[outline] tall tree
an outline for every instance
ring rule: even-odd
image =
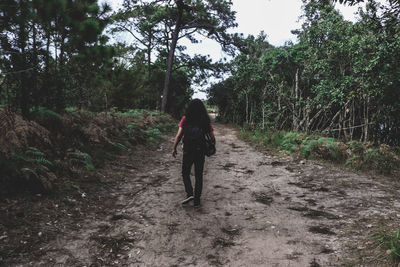
[[[162,111],[166,113],[167,109],[170,82],[170,78],[173,64],[176,45],[180,36],[186,36],[194,42],[197,41],[193,34],[196,33],[200,34],[224,43],[224,37],[226,37],[226,30],[229,28],[238,26],[235,22],[235,12],[231,10],[232,1],[228,0],[208,0],[204,1],[192,0],[175,0],[175,6],[171,7],[175,14],[173,17],[175,24],[172,35],[169,51],[167,67],[163,91]]]
[[[149,37],[151,31],[152,42],[156,41],[165,46],[167,53],[167,60],[163,90],[161,111],[166,112],[167,110],[169,95],[170,81],[177,49],[184,49],[178,46],[178,40],[185,37],[194,42],[198,42],[196,36],[202,35],[216,40],[221,43],[225,44],[228,37],[226,30],[236,26],[235,19],[235,12],[231,10],[232,0],[207,0],[203,1],[195,0],[177,0],[173,1],[165,0],[140,1],[132,0],[124,0],[124,6],[126,10],[150,10],[151,12],[141,15],[137,14],[134,20],[137,26],[136,31],[131,33],[142,36],[136,39],[145,46],[150,47],[150,41]],[[143,20],[147,21],[144,24]],[[147,29],[147,31],[142,30]]]

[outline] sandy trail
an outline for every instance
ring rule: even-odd
[[[359,252],[369,245],[363,241],[383,219],[388,224],[399,225],[400,203],[396,198],[400,193],[399,182],[388,180],[383,183],[372,177],[362,176],[311,162],[260,152],[237,138],[235,130],[224,125],[216,124],[217,155],[206,159],[202,205],[198,210],[191,204],[183,206],[179,203],[185,195],[181,174],[181,151],[176,159],[172,158],[170,151],[172,140],[163,144],[157,151],[151,151],[129,157],[123,157],[104,172],[104,177],[111,176],[122,181],[104,193],[99,193],[97,207],[76,222],[77,227],[63,230],[56,238],[40,248],[41,252],[33,263],[32,259],[14,265],[71,266],[337,266],[356,258]]]

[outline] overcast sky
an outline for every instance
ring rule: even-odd
[[[236,12],[236,20],[239,26],[231,31],[242,33],[246,36],[250,34],[257,36],[262,30],[267,34],[269,42],[273,45],[278,46],[282,45],[287,41],[291,41],[296,42],[296,37],[291,34],[291,30],[300,28],[301,24],[298,20],[302,13],[302,0],[233,0],[233,8]],[[214,41],[203,38],[200,44],[192,44],[187,40],[181,40],[179,44],[187,46],[187,53],[191,55],[196,54],[210,55],[213,60],[218,60],[226,56],[221,50],[219,45]],[[353,7],[336,4],[336,8],[340,11],[346,20],[356,21],[356,17],[355,13],[358,9],[359,5]],[[108,2],[116,11],[121,5],[123,0],[102,0]],[[204,98],[205,94],[195,94],[196,97]]]

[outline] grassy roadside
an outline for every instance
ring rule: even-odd
[[[372,171],[380,174],[391,175],[397,174],[400,168],[400,147],[390,147],[386,145],[375,146],[371,143],[364,143],[356,141],[343,142],[331,137],[327,137],[316,134],[312,134],[292,132],[263,130],[249,130],[242,128],[239,135],[240,138],[251,143],[267,147],[271,147],[289,154],[308,159],[320,159],[337,164],[344,165],[357,170]]]
[[[400,164],[400,148],[396,147],[390,147],[386,145],[375,146],[371,143],[364,143],[356,141],[344,142],[338,140],[334,138],[322,136],[317,134],[310,134],[293,132],[262,130],[252,130],[241,128],[238,136],[243,140],[249,142],[257,146],[272,148],[282,152],[296,156],[301,158],[323,160],[340,166],[344,166],[352,170],[365,171],[382,174],[396,178],[400,178],[399,174]],[[400,262],[400,229],[389,229],[385,228],[378,231],[369,238],[376,248],[375,250],[377,259],[383,263],[391,262],[396,267]]]
[[[37,193],[52,192],[65,187],[76,188],[80,187],[71,180],[82,177],[95,177],[95,172],[104,166],[105,161],[110,160],[123,153],[134,153],[134,146],[141,145],[152,147],[162,140],[165,133],[169,133],[175,126],[175,121],[168,115],[154,111],[140,110],[130,110],[123,112],[114,111],[106,113],[96,113],[68,107],[62,115],[45,108],[39,108],[31,111],[32,121],[24,120],[19,114],[7,113],[0,108],[0,116],[2,120],[0,136],[0,192],[8,195],[27,190]]]

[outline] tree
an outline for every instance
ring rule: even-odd
[[[177,49],[181,50],[185,49],[178,46],[178,40],[185,37],[194,42],[199,42],[196,38],[196,33],[216,40],[222,43],[226,43],[227,36],[226,29],[236,26],[235,19],[235,13],[231,9],[232,2],[229,0],[208,0],[204,1],[192,0],[181,0],[169,1],[165,0],[141,1],[136,1],[128,0],[124,2],[125,14],[129,11],[136,11],[136,13],[130,13],[129,16],[134,16],[133,21],[137,28],[132,34],[142,36],[135,39],[150,49],[150,43],[154,44],[156,40],[160,46],[164,45],[167,53],[167,62],[163,87],[162,104],[161,110],[166,113],[169,96],[170,81]],[[137,10],[150,11],[138,15]],[[149,36],[153,41],[150,42]]]
[[[107,40],[101,34],[109,21],[107,13],[111,10],[108,5],[98,6],[97,0],[83,0],[79,1],[65,0],[53,0],[49,1],[37,0],[6,0],[0,12],[1,20],[0,50],[0,75],[6,89],[0,100],[3,104],[5,100],[9,107],[21,111],[25,117],[29,117],[31,109],[42,105],[60,111],[65,107],[67,99],[66,95],[73,84],[78,84],[73,80],[82,74],[91,79],[91,71],[98,72],[98,67],[105,62],[92,61],[91,55],[102,52]],[[102,57],[97,58],[108,62],[111,53],[104,53]],[[72,66],[78,57],[82,59],[85,55],[79,66]],[[91,67],[85,69],[84,73],[75,71],[81,66]]]
[[[163,92],[162,111],[166,112],[167,108],[170,79],[176,46],[177,42],[181,35],[185,36],[192,40],[192,42],[197,42],[193,35],[194,33],[198,33],[222,42],[227,29],[236,26],[235,19],[235,13],[231,9],[232,2],[230,0],[226,1],[214,0],[199,1],[189,0],[176,0],[173,8],[176,12],[174,18],[175,26],[173,30],[169,51],[167,67]]]

